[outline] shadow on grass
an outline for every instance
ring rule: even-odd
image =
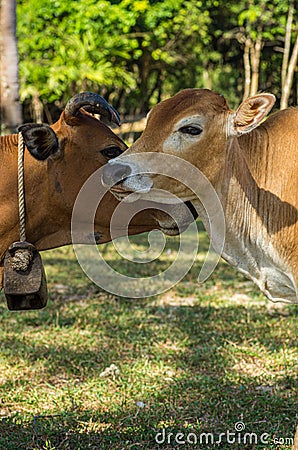
[[[269,402],[265,394],[255,394],[254,386],[250,385],[249,389],[243,389],[232,384],[223,386],[226,393],[219,396],[218,387],[208,393],[214,395],[208,406],[208,414],[199,397],[196,401],[185,400],[190,389],[201,391],[200,379],[191,384],[182,379],[177,381],[177,387],[184,391],[183,397],[172,390],[165,390],[158,395],[155,402],[167,400],[164,407],[160,406],[158,411],[159,419],[156,418],[156,412],[146,407],[141,411],[133,407],[127,407],[122,411],[112,414],[100,413],[94,410],[63,411],[59,414],[36,416],[28,420],[18,415],[0,421],[0,448],[4,450],[67,449],[76,450],[95,449],[171,449],[178,448],[207,450],[220,448],[224,450],[283,449],[290,449],[295,430],[294,423],[290,421],[288,413],[293,404],[285,405],[285,399],[276,396]],[[236,410],[246,412],[244,419]]]
[[[88,300],[83,307],[78,303],[51,302],[45,311],[12,313],[0,306],[0,312],[6,333],[1,339],[1,352],[8,357],[17,359],[26,356],[30,363],[43,359],[54,373],[62,367],[72,370],[73,365],[68,365],[68,361],[89,361],[90,365],[94,362],[98,369],[98,362],[115,358],[115,351],[120,363],[122,349],[129,348],[132,358],[139,356],[140,348],[150,351],[153,344],[162,343],[166,340],[181,341],[186,342],[183,354],[188,361],[200,362],[200,357],[208,356],[208,364],[217,372],[222,365],[220,357],[216,353],[216,349],[221,350],[227,343],[236,348],[244,342],[248,345],[256,343],[267,352],[276,353],[284,349],[297,349],[297,336],[295,332],[295,320],[298,314],[298,306],[288,306],[282,313],[267,311],[263,306],[223,305],[214,306],[206,305],[181,306],[165,305],[155,305],[150,299],[138,300],[117,299],[111,296],[105,300]],[[84,340],[74,345],[73,341],[79,333],[85,330],[89,331]],[[59,335],[69,330],[70,340],[59,341]],[[15,331],[17,324],[26,327],[26,333],[22,334]],[[39,339],[34,336],[40,334],[50,332],[50,341],[46,341],[46,334]],[[229,355],[227,354],[223,362],[225,367],[229,367]],[[89,350],[85,348],[84,342],[94,347]],[[97,352],[96,359],[94,354],[95,348]],[[52,340],[51,333],[56,335]],[[159,352],[162,357],[163,350]],[[175,359],[177,354],[173,352]],[[10,320],[14,316],[15,320]]]
[[[288,306],[279,310],[267,308],[263,299],[251,284],[245,288],[254,303],[231,301],[228,296],[242,291],[246,280],[232,268],[221,262],[212,276],[203,287],[198,287],[196,281],[200,264],[196,263],[172,294],[180,301],[163,302],[158,298],[138,300],[121,299],[104,293],[86,278],[75,259],[64,249],[63,257],[59,257],[59,251],[46,253],[44,260],[49,271],[50,300],[46,309],[38,312],[12,313],[6,310],[2,296],[0,306],[1,322],[0,339],[2,376],[0,372],[0,409],[11,412],[0,421],[0,450],[68,450],[167,449],[182,448],[238,450],[249,449],[289,449],[297,414],[298,381],[297,376],[297,306]],[[237,434],[238,441],[228,443],[226,434],[219,446],[216,442],[220,433],[235,432],[235,425],[243,422],[246,432],[260,435],[268,434],[267,443],[246,442]],[[104,379],[99,374],[112,363],[116,364],[122,372],[118,378]],[[110,262],[121,267],[122,263],[106,250]],[[160,271],[167,265],[165,261],[155,262],[154,270]],[[157,443],[155,434],[166,432],[164,440],[161,434]],[[144,268],[139,267],[138,275],[145,275]],[[146,243],[146,237],[141,237],[141,245]],[[191,298],[191,305],[187,305],[187,297]],[[223,291],[228,301],[222,300]],[[187,443],[188,435],[193,440]],[[260,305],[255,301],[261,297]]]
[[[197,445],[184,443],[183,448],[216,449],[219,444],[203,441],[200,445],[201,433],[212,433],[215,442],[220,433],[235,432],[235,424],[242,420],[248,433],[268,434],[267,445],[221,442],[220,449],[290,448],[285,439],[293,438],[297,407],[297,372],[283,361],[283,352],[296,348],[295,321],[298,307],[288,307],[282,315],[269,313],[264,307],[235,305],[210,306],[206,305],[182,306],[156,305],[150,300],[133,301],[111,298],[106,301],[93,300],[82,309],[61,303],[51,304],[46,312],[34,318],[28,313],[24,314],[21,321],[26,330],[23,335],[15,329],[15,323],[5,319],[4,328],[6,333],[1,340],[2,357],[17,365],[21,359],[31,367],[42,362],[43,382],[52,382],[57,374],[67,374],[68,380],[78,379],[80,384],[88,380],[94,388],[97,382],[105,387],[108,382],[99,379],[99,373],[112,362],[121,367],[122,375],[115,383],[125,399],[125,388],[134,382],[130,378],[134,373],[130,366],[149,372],[156,363],[172,369],[172,375],[165,370],[157,375],[148,376],[145,382],[145,407],[141,408],[132,403],[134,392],[128,392],[128,404],[112,405],[108,412],[98,404],[91,410],[85,410],[79,404],[50,417],[45,415],[28,418],[17,415],[3,419],[0,425],[0,449],[64,449],[181,448],[174,439],[178,432],[197,440]],[[2,384],[1,389],[10,390],[21,382],[30,389],[31,380],[13,380]],[[165,441],[159,445],[155,440],[156,433],[164,429],[166,434]],[[280,358],[273,369],[276,376],[272,379],[270,363],[280,352]],[[145,356],[150,363],[147,369],[141,368]],[[54,336],[50,341],[47,335],[34,338],[46,331]],[[77,337],[81,332],[84,339],[78,342]],[[68,331],[68,338],[58,341]],[[149,388],[150,381],[155,385],[153,390]],[[279,438],[280,446],[273,440]],[[58,323],[55,314],[59,311]],[[50,327],[56,321],[55,329]]]

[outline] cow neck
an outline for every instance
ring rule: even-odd
[[[253,136],[249,139],[235,139],[228,152],[224,174],[224,181],[218,193],[222,202],[225,214],[226,228],[226,240],[222,257],[255,282],[268,298],[274,301],[296,301],[296,288],[291,271],[288,266],[287,257],[278,240],[279,232],[283,229],[295,224],[297,220],[297,211],[292,205],[283,201],[269,189],[269,178],[265,179],[268,173],[262,174],[263,162],[266,155],[270,161],[269,149],[265,132],[264,141],[261,143],[261,136]]]
[[[2,153],[8,152],[10,153],[15,152],[18,145],[18,135],[16,134],[12,134],[10,135],[1,136],[0,139],[0,144],[1,144],[0,148]],[[1,158],[1,154],[0,156]]]
[[[18,198],[19,220],[19,238],[21,242],[26,242],[25,219],[25,204],[24,181],[24,150],[25,146],[22,134],[18,132],[18,135],[8,135],[7,138],[13,138],[11,139],[5,139],[1,136],[1,150],[5,150],[8,144],[15,145],[15,139],[17,136],[18,154],[17,178],[18,190]],[[2,262],[4,258],[6,250],[0,255],[0,262]],[[9,245],[12,243],[10,241]]]
[[[224,207],[229,218],[233,220],[234,216],[237,226],[241,223],[244,228],[246,235],[253,237],[256,233],[260,232],[257,219],[263,216],[264,196],[266,192],[264,188],[265,184],[260,175],[259,167],[262,166],[263,155],[259,150],[262,146],[258,138],[256,143],[255,136],[249,136],[250,140],[246,140],[234,138],[231,142],[228,150],[221,191]]]
[[[8,135],[0,136],[0,155],[1,161],[2,171],[6,170],[6,167],[10,169],[15,160],[14,157],[17,151],[18,141],[18,134],[10,134]],[[0,260],[0,265],[2,266],[4,259],[5,253],[11,243],[16,240],[18,236],[16,232],[14,223],[10,223],[10,232],[3,235],[1,235]],[[6,216],[2,215],[2,220],[6,221]],[[0,279],[2,282],[2,276],[1,274]],[[11,239],[14,235],[15,239]],[[0,287],[2,287],[2,285],[0,281]]]

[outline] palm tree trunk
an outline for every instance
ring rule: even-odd
[[[16,131],[17,126],[22,123],[22,109],[19,100],[18,60],[18,56],[16,32],[16,0],[1,0],[0,18],[1,38],[0,67],[0,96],[1,116],[2,127],[11,133]]]

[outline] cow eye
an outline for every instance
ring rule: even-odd
[[[180,132],[184,134],[188,134],[194,136],[196,136],[202,133],[203,130],[202,129],[200,126],[195,126],[191,125],[193,126],[184,126],[179,129],[179,133]]]
[[[121,154],[122,154],[123,150],[121,149],[117,146],[111,146],[104,148],[100,153],[105,157],[109,159],[111,159],[115,158]]]

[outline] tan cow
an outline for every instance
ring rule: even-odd
[[[116,173],[122,172],[122,181],[110,189],[119,199],[131,193],[139,193],[138,197],[147,198],[153,188],[163,189],[177,195],[183,201],[190,200],[197,208],[208,231],[208,217],[195,194],[180,182],[162,175],[144,174],[150,165],[154,166],[154,156],[149,163],[145,157],[143,164],[140,156],[146,152],[155,152],[166,155],[174,155],[190,163],[207,177],[217,194],[223,209],[225,220],[225,240],[222,257],[255,282],[268,298],[275,301],[283,300],[297,302],[298,266],[298,108],[290,108],[276,113],[263,121],[275,102],[275,97],[270,94],[260,94],[245,100],[235,112],[231,111],[223,96],[206,89],[186,89],[169,99],[155,106],[149,114],[146,128],[141,138],[125,152],[126,156],[121,168],[121,156],[107,164],[103,172],[103,182],[111,187]],[[166,197],[156,194],[156,201],[166,201]],[[139,157],[137,164],[134,155]]]
[[[74,203],[81,188],[90,175],[105,164],[112,158],[122,153],[127,147],[124,142],[115,135],[109,127],[86,111],[100,114],[110,121],[119,124],[119,114],[99,95],[91,93],[82,93],[75,96],[70,100],[58,121],[52,126],[37,124],[28,124],[20,127],[27,147],[24,158],[26,211],[26,230],[27,240],[36,246],[38,250],[50,249],[71,243],[71,220]],[[10,244],[19,240],[19,227],[17,177],[17,160],[18,134],[0,137],[0,204],[1,208],[0,229],[0,289],[2,285],[3,257]],[[129,234],[135,234],[156,228],[163,229],[169,234],[178,234],[177,226],[167,214],[153,209],[148,209],[137,214],[132,220],[129,227]],[[97,243],[110,241],[110,220],[114,210],[119,202],[109,192],[103,197],[95,217],[94,227],[95,239]],[[82,233],[79,242],[90,243],[94,236],[84,235],[85,219],[83,215],[81,225]],[[126,223],[120,223],[114,234],[120,236],[126,233]]]

